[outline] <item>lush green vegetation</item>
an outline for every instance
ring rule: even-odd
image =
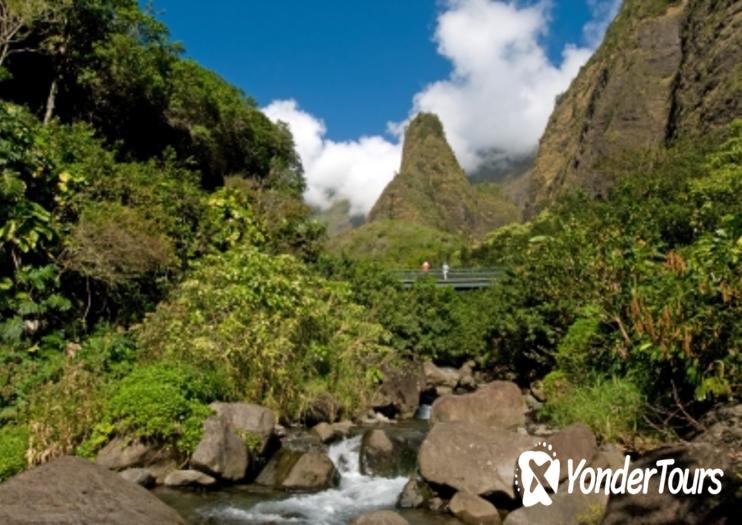
[[[429,113],[420,113],[410,121],[405,132],[400,170],[383,191],[369,214],[369,224],[379,221],[394,221],[379,228],[387,231],[387,237],[393,237],[391,232],[398,228],[409,236],[404,239],[409,243],[418,245],[412,227],[421,228],[420,234],[425,237],[427,242],[442,235],[434,232],[446,232],[455,238],[480,239],[494,228],[516,221],[520,218],[520,211],[501,191],[496,183],[485,183],[472,185],[447,141],[441,121],[436,115]],[[358,232],[364,232],[359,243],[371,239],[375,232],[362,228]],[[351,239],[355,232],[350,231],[345,237]],[[402,247],[404,253],[410,252]]]
[[[341,257],[382,264],[390,268],[418,268],[426,260],[439,267],[446,260],[453,262],[453,256],[465,246],[464,239],[456,235],[408,221],[383,219],[370,222],[360,227],[329,239],[327,248],[329,252]]]
[[[550,373],[553,395],[543,414],[561,424],[579,420],[590,423],[603,438],[631,440],[638,431],[669,432],[694,426],[696,417],[714,403],[733,397],[740,386],[742,266],[742,165],[742,123],[738,122],[724,136],[635,155],[606,166],[620,180],[608,199],[598,201],[579,194],[569,195],[531,222],[499,228],[480,246],[457,253],[462,265],[502,266],[508,274],[489,290],[458,294],[422,281],[410,291],[403,291],[377,266],[346,261],[326,265],[326,272],[351,281],[357,299],[392,333],[394,346],[416,357],[429,357],[454,366],[473,358],[481,367],[526,384]]]
[[[3,426],[0,430],[0,480],[3,480],[23,470],[26,466],[26,460],[25,456],[27,447],[28,438],[28,434],[26,429],[22,427],[10,426]]]
[[[285,419],[300,419],[305,404],[319,391],[332,391],[349,413],[361,408],[384,360],[391,359],[387,332],[351,300],[347,286],[321,278],[308,265],[319,257],[324,227],[310,220],[310,209],[299,199],[305,183],[289,130],[268,120],[251,99],[213,73],[181,57],[182,48],[169,40],[166,28],[134,0],[8,2],[10,16],[2,22],[21,24],[17,39],[0,42],[0,406],[0,480],[31,464],[76,451],[90,456],[113,435],[154,439],[186,452],[195,447],[211,400],[248,400],[273,405]]]
[[[70,452],[92,455],[114,435],[158,440],[187,454],[197,444],[210,401],[246,400],[272,406],[285,421],[299,421],[315,395],[330,392],[348,416],[364,408],[385,364],[401,359],[431,359],[456,366],[472,359],[483,370],[527,384],[542,377],[549,397],[542,415],[560,424],[584,420],[603,438],[630,441],[641,431],[683,431],[711,404],[735,398],[739,389],[742,336],[742,123],[736,123],[722,136],[639,154],[601,167],[619,181],[609,197],[599,200],[570,194],[531,222],[497,229],[476,247],[466,247],[460,237],[406,221],[379,220],[324,249],[323,229],[300,199],[304,181],[289,132],[264,117],[253,101],[212,73],[185,59],[162,25],[133,0],[36,1],[12,3],[22,20],[24,44],[35,53],[16,53],[17,42],[0,42],[0,453],[0,481],[30,465]],[[505,267],[506,275],[489,289],[459,294],[424,279],[405,291],[388,269],[446,260],[454,264]]]
[[[205,257],[195,264],[193,270],[168,301],[161,303],[155,312],[149,315],[139,330],[139,345],[146,359],[183,360],[202,370],[213,368],[226,374],[231,391],[242,397],[273,407],[285,416],[297,420],[313,394],[328,392],[334,395],[348,414],[368,400],[364,397],[370,390],[389,351],[385,344],[388,337],[382,326],[369,321],[363,308],[353,303],[346,284],[324,280],[290,255],[269,256],[251,247],[242,246],[220,254]]]
[[[585,384],[574,384],[572,379],[557,370],[546,377],[544,388],[548,400],[541,414],[557,425],[564,426],[577,422],[581,422],[591,427],[599,439],[611,442],[622,441],[629,444],[633,443],[642,425],[641,417],[644,403],[641,391],[630,380],[614,377],[599,377]]]
[[[545,370],[555,367],[576,384],[613,375],[628,378],[636,384],[645,397],[648,409],[661,413],[664,424],[676,418],[692,423],[692,414],[703,409],[704,403],[733,395],[740,383],[739,351],[742,340],[739,324],[742,287],[740,272],[742,221],[741,183],[742,125],[737,122],[722,145],[705,148],[684,144],[611,168],[624,175],[608,201],[592,201],[578,196],[566,199],[556,208],[525,227],[497,232],[474,256],[480,260],[509,260],[526,305],[549,328],[534,349],[533,364]]]

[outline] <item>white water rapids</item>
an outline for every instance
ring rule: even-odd
[[[260,502],[249,508],[242,508],[229,504],[222,505],[201,511],[202,515],[207,518],[241,522],[247,525],[276,524],[288,523],[302,525],[345,525],[354,517],[364,512],[384,508],[392,508],[407,480],[405,477],[387,478],[361,475],[359,454],[361,441],[361,435],[338,442],[330,446],[328,454],[340,474],[340,482],[338,487],[317,493],[296,495],[280,500]]]

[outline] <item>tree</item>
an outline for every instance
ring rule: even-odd
[[[39,20],[51,15],[56,11],[55,5],[60,5],[64,2],[50,2],[46,0],[0,0],[0,68],[9,55],[23,50],[20,45],[24,43],[31,33],[33,24]]]

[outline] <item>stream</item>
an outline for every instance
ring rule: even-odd
[[[328,454],[340,474],[340,481],[337,487],[310,494],[291,494],[255,485],[234,486],[215,491],[189,491],[161,488],[155,490],[155,494],[182,514],[191,525],[266,525],[270,524],[321,525],[345,525],[358,515],[369,511],[386,509],[394,511],[397,499],[408,478],[407,476],[392,478],[369,476],[361,474],[359,455],[362,433],[329,445]],[[451,523],[451,517],[423,511],[398,511],[413,525],[429,525]],[[383,426],[388,432],[411,432],[424,433],[427,428],[427,422],[418,420]]]

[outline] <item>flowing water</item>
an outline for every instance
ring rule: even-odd
[[[357,435],[329,446],[328,454],[340,474],[339,486],[316,493],[288,495],[284,493],[251,485],[232,487],[217,491],[182,491],[158,489],[155,493],[185,516],[190,523],[196,525],[262,525],[275,524],[318,525],[344,525],[363,512],[384,509],[394,509],[397,498],[406,482],[406,477],[387,478],[363,475],[360,469],[359,455],[362,435]],[[430,524],[437,523],[438,518],[434,515],[416,511],[405,511],[404,516],[413,524]]]

